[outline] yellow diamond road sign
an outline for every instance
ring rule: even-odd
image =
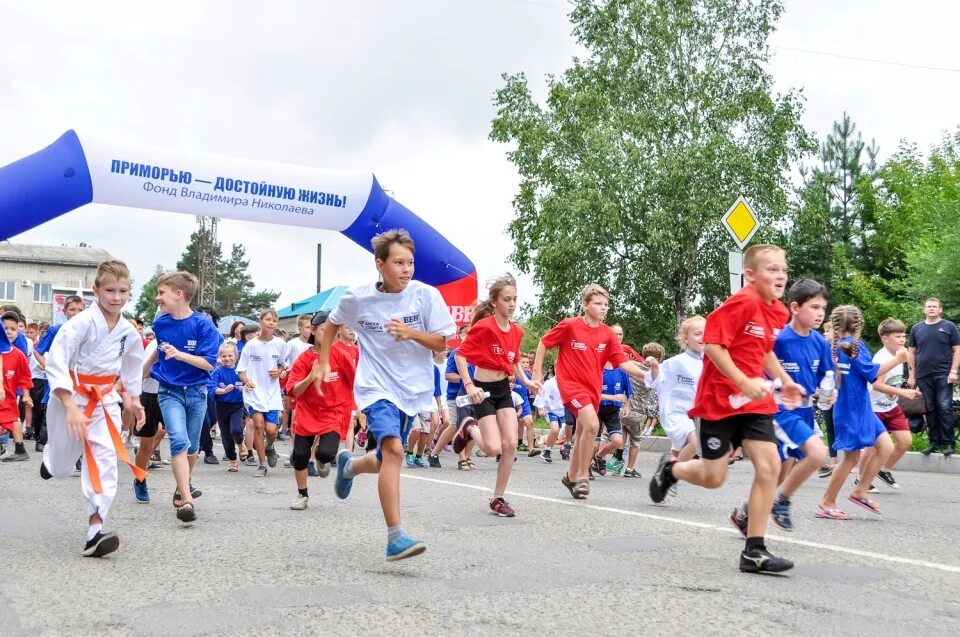
[[[756,215],[744,197],[740,196],[723,216],[722,221],[725,227],[741,251],[746,246],[759,228],[759,221]]]

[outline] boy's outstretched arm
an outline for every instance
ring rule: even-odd
[[[542,369],[547,349],[542,340],[539,340],[533,365],[532,374],[534,379],[542,385],[543,381]]]

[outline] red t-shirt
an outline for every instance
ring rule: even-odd
[[[359,355],[357,348],[348,346],[338,341],[332,345],[329,362],[330,370],[328,375],[323,381],[323,396],[319,395],[312,384],[301,394],[296,397],[296,406],[294,414],[293,430],[296,435],[320,435],[331,432],[338,432],[342,440],[346,438],[349,417],[354,405],[353,387]],[[293,388],[311,373],[314,364],[320,356],[311,348],[300,354],[289,373],[287,379],[286,391],[293,397]]]
[[[17,389],[25,391],[33,387],[29,364],[25,355],[18,349],[14,347],[8,352],[1,354],[3,373],[3,387],[5,394],[4,400],[0,404],[0,425],[6,425],[11,424],[19,419],[17,396]]]
[[[753,286],[746,286],[730,297],[719,307],[707,316],[704,337],[704,343],[724,346],[730,354],[733,362],[748,377],[764,377],[764,355],[773,350],[775,340],[789,318],[789,311],[778,299],[765,304]],[[717,420],[740,414],[774,414],[779,410],[772,396],[748,403],[738,409],[731,408],[729,396],[740,394],[740,389],[715,366],[709,357],[705,357],[702,374],[698,384],[694,406],[687,414],[691,417],[699,417],[710,420]]]
[[[556,365],[556,371],[561,398],[565,404],[576,398],[588,398],[595,407],[599,406],[604,365],[609,361],[616,367],[628,360],[618,338],[608,325],[602,323],[595,327],[590,327],[583,317],[571,317],[563,320],[542,338],[542,342],[546,348],[558,347],[558,357]]]
[[[622,344],[622,348],[627,357],[633,361],[638,362],[643,360],[640,354],[628,344]]]
[[[469,330],[468,336],[459,348],[457,353],[475,367],[490,370],[499,370],[511,376],[514,372],[513,366],[520,361],[520,348],[524,332],[520,326],[511,322],[509,331],[505,332],[501,330],[494,316],[490,316],[476,322]]]

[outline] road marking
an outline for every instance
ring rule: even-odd
[[[666,516],[605,506],[594,505],[571,499],[562,499],[507,490],[504,494],[512,496],[567,506],[577,507],[685,526],[739,535],[738,531],[727,526],[721,526]],[[951,573],[960,573],[960,566],[938,563],[835,545],[816,542],[778,535],[767,535],[766,537],[785,543],[862,557],[885,562],[914,566]],[[489,487],[411,475],[404,473],[401,477],[486,492],[493,492]]]

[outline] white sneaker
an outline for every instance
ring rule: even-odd
[[[297,498],[294,501],[290,506],[290,510],[304,510],[307,508],[309,499],[308,497],[298,494]]]

